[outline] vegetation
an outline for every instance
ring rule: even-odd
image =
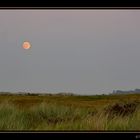
[[[91,96],[69,95],[62,94],[48,95],[41,95],[43,96],[35,95],[20,95],[0,94],[0,130],[2,131],[25,130],[29,131],[30,130],[35,131],[42,130],[49,131],[58,130],[62,131],[67,130],[73,131],[71,130],[93,130],[98,131],[102,130],[106,131],[111,130],[119,131],[119,130],[123,131],[130,130],[140,130],[140,94],[116,95],[99,95]]]

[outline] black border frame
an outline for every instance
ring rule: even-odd
[[[115,8],[134,7],[138,7],[140,6],[140,2],[137,0],[128,0],[124,1],[120,0],[95,0],[97,1],[90,0],[82,1],[84,0],[75,1],[77,0],[71,1],[73,0],[55,0],[57,1],[52,0],[48,1],[44,0],[38,0],[40,1],[34,0],[6,0],[8,1],[5,0],[1,1],[0,7],[10,8],[14,9],[13,8],[19,7],[28,8],[32,8],[34,7],[39,8],[44,7],[49,8],[47,7],[54,8],[63,8],[67,7],[72,8],[79,8],[77,7],[86,8],[90,7],[95,8],[107,8],[111,7]]]
[[[88,138],[97,139],[120,139],[124,138],[125,139],[140,139],[140,131],[0,131],[0,136],[4,138],[15,138],[19,139],[21,138],[41,139],[45,138],[46,139],[52,138],[61,139],[67,139],[71,138],[80,139],[90,139]],[[140,8],[137,3],[126,3],[120,6],[118,5],[113,1],[112,0],[113,4],[111,2],[108,7],[106,1],[104,2],[106,3],[101,3],[100,0],[97,4],[96,1],[93,5],[89,3],[88,4],[82,3],[78,4],[80,5],[73,6],[65,1],[67,3],[63,3],[61,6],[60,2],[54,3],[54,1],[51,3],[46,3],[47,5],[44,4],[45,0],[43,0],[44,2],[39,4],[36,0],[34,0],[34,4],[31,0],[30,3],[28,3],[24,1],[21,2],[20,0],[17,2],[16,3],[11,0],[10,4],[9,2],[7,3],[6,1],[0,5],[0,10],[12,10],[10,9],[16,10],[20,10],[25,9],[23,10],[32,9],[30,10],[37,9],[42,9],[49,10],[49,9],[53,10],[58,9],[63,9],[67,10],[72,9],[94,9],[114,9],[123,10],[128,9],[126,10],[133,9],[139,9],[140,11]]]
[[[59,131],[61,132],[0,132],[0,136],[4,138],[5,140],[5,138],[9,138],[10,136],[10,140],[12,138],[20,139],[21,138],[26,139],[24,138],[33,139],[40,139],[42,140],[43,138],[48,139],[74,139],[72,138],[77,139],[85,139],[87,140],[91,138],[92,139],[105,139],[109,140],[116,139],[140,139],[140,132],[130,132],[132,133],[128,132],[101,132],[103,133],[99,132],[63,132]]]

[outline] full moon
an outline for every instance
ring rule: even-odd
[[[24,49],[30,49],[31,47],[31,46],[30,42],[24,42],[22,46]]]

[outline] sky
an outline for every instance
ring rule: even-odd
[[[140,88],[140,10],[84,10],[55,10],[51,9],[41,10],[25,9],[23,10],[0,10],[0,91],[19,92],[40,92],[45,93],[72,92],[78,94],[104,94],[112,92],[114,90],[131,90],[136,88]],[[22,45],[24,41],[29,41],[32,47],[27,50],[23,49]]]

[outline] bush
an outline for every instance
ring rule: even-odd
[[[106,108],[105,109],[105,114],[109,114],[107,115],[112,118],[112,117],[117,116],[122,116],[122,117],[130,115],[134,113],[139,103],[135,101],[131,102],[125,103],[115,103],[114,105],[110,105]]]

